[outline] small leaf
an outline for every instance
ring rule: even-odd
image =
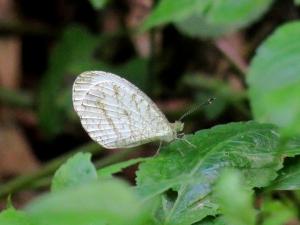
[[[263,202],[262,210],[263,222],[264,220],[263,225],[274,225],[291,224],[288,222],[296,221],[297,219],[297,211],[293,207],[292,205],[284,204],[283,202],[267,199]]]
[[[134,159],[130,159],[130,160],[118,163],[102,168],[97,171],[98,176],[101,177],[109,177],[116,173],[120,172],[125,168],[129,167],[136,164],[147,160],[147,158],[138,158]]]
[[[92,5],[94,9],[98,10],[104,8],[106,4],[107,4],[109,0],[89,0]]]
[[[235,168],[241,171],[250,187],[262,187],[268,185],[276,176],[276,171],[281,168],[282,160],[278,154],[279,135],[275,126],[253,122],[246,123],[233,123],[214,127],[210,129],[197,132],[195,135],[188,135],[187,140],[197,147],[195,148],[181,140],[176,141],[161,150],[160,155],[141,164],[137,176],[138,191],[145,198],[163,193],[163,197],[160,215],[160,219],[163,224],[177,224],[186,225],[194,223],[209,215],[214,215],[218,213],[218,205],[211,197],[212,187],[219,175],[220,171],[224,168]]]
[[[66,29],[62,35],[61,39],[54,48],[51,54],[48,68],[41,82],[38,104],[38,111],[40,126],[48,136],[54,136],[62,130],[66,118],[64,110],[59,105],[60,95],[64,90],[64,83],[66,75],[72,70],[74,66],[87,69],[92,67],[92,54],[94,50],[99,43],[98,39],[81,26],[71,26]],[[68,102],[72,102],[70,98]]]
[[[57,191],[66,188],[77,186],[88,183],[89,182],[96,181],[97,179],[97,174],[96,170],[94,166],[91,162],[91,154],[87,153],[78,153],[61,166],[56,172],[52,181],[51,190],[53,191]]]
[[[274,181],[272,186],[271,187],[272,189],[279,190],[300,190],[300,161],[299,159],[295,159],[295,160],[288,161],[289,163],[283,169],[279,171],[279,175],[275,181]]]
[[[18,211],[12,208],[5,210],[0,213],[0,224],[3,225],[33,225],[32,221],[30,221],[30,219],[24,212]]]
[[[85,225],[89,224],[98,225],[105,225],[109,224],[118,225],[142,225],[147,224],[151,225],[151,222],[147,223],[151,211],[150,208],[144,206],[140,200],[128,185],[118,180],[103,180],[100,182],[91,183],[72,188],[50,193],[34,201],[26,207],[26,211],[37,224],[42,225],[64,225],[68,224],[77,225]]]
[[[292,136],[300,134],[300,106],[299,102],[300,96],[300,68],[299,64],[300,60],[300,44],[299,40],[300,34],[300,22],[290,22],[278,28],[259,48],[255,56],[252,60],[248,77],[249,90],[251,105],[254,116],[257,121],[264,122],[273,123],[281,127],[284,134],[288,136]]]
[[[284,157],[293,157],[300,154],[300,136],[294,136],[296,137],[287,138],[289,139],[284,138],[283,141],[281,148],[283,150],[281,150]]]
[[[256,215],[255,211],[253,207],[253,191],[246,185],[244,180],[242,176],[238,171],[234,170],[225,170],[216,184],[214,196],[215,196],[216,200],[220,206],[220,209],[227,224],[234,225],[255,225]]]

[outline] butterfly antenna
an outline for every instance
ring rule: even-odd
[[[201,108],[206,105],[208,105],[212,104],[212,102],[217,98],[210,98],[206,101],[196,105],[183,114],[180,118],[179,121],[181,121],[187,116],[191,114]]]

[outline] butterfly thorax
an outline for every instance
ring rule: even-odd
[[[172,133],[169,135],[164,137],[164,141],[169,142],[170,142],[176,139],[178,135],[182,130],[183,132],[184,125],[185,124],[180,121],[175,121],[174,123],[170,123],[171,129],[172,129]]]

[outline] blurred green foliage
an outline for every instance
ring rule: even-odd
[[[298,96],[300,96],[300,69],[299,65],[300,59],[300,46],[299,42],[300,32],[300,22],[291,22],[280,27],[261,45],[251,63],[249,73],[247,77],[249,86],[249,95],[254,117],[257,121],[273,123],[281,127],[284,134],[289,136],[300,135],[300,104]]]
[[[0,224],[3,225],[34,225],[30,219],[28,215],[23,212],[15,210],[14,208],[10,208],[1,212],[0,217]]]
[[[63,165],[57,170],[52,181],[51,190],[55,191],[70,187],[78,186],[81,184],[85,184],[97,180],[97,173],[95,168],[91,161],[91,154],[87,153],[83,154],[84,153],[79,153],[70,159]]]
[[[277,225],[288,224],[289,222],[296,221],[297,215],[297,210],[288,202],[282,202],[274,200],[266,199],[266,200],[263,204],[262,209],[262,213],[264,217],[264,221],[263,225]]]
[[[144,24],[144,28],[148,29],[155,26],[169,22],[174,22],[179,29],[185,34],[197,37],[210,37],[219,36],[222,34],[232,32],[232,31],[246,26],[261,17],[272,4],[273,0],[240,0],[242,1],[231,0],[209,1],[210,0],[194,1],[193,0],[187,1],[182,1],[162,0]]]
[[[72,26],[64,31],[60,40],[53,50],[49,62],[48,68],[46,73],[43,77],[40,87],[40,92],[38,102],[38,108],[40,124],[42,128],[46,133],[46,134],[53,135],[57,134],[62,131],[66,117],[66,109],[59,107],[62,104],[59,104],[65,89],[64,83],[66,82],[66,75],[71,75],[74,73],[78,73],[83,70],[98,68],[99,64],[92,58],[94,50],[100,43],[96,36],[89,33],[85,28],[78,26]],[[71,89],[69,84],[66,92],[71,93]],[[67,98],[69,103],[71,102],[71,98]],[[67,95],[71,97],[71,94]]]
[[[220,176],[220,178],[216,184],[215,190],[215,194],[216,200],[220,205],[220,209],[224,215],[224,219],[227,224],[234,225],[255,225],[256,219],[256,213],[253,207],[253,191],[247,185],[242,175],[238,171],[232,170],[224,170]]]
[[[109,1],[110,0],[89,0],[93,7],[98,10],[103,8]]]
[[[129,225],[136,224],[136,225],[148,223],[150,218],[149,213],[150,205],[143,207],[142,203],[129,186],[123,182],[116,180],[103,180],[91,184],[81,185],[70,189],[66,189],[53,193],[48,194],[33,202],[27,206],[26,210],[31,219],[37,224],[42,225],[51,225],[49,224],[63,225],[67,224],[80,225],[92,224],[99,225],[112,223],[118,225]]]

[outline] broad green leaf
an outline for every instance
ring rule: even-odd
[[[177,1],[167,0],[162,0],[158,5],[145,23],[143,27],[148,28],[173,21],[181,31],[191,36],[210,37],[218,36],[246,26],[261,17],[269,8],[273,1],[274,0],[242,0],[238,1],[234,0],[225,0],[211,1],[207,0],[197,1],[180,1],[180,5]]]
[[[252,22],[261,16],[270,6],[273,0],[242,0],[238,1],[232,0],[220,0],[218,1],[211,1],[209,9],[205,14],[205,15],[209,22],[213,24],[218,25],[237,27],[242,27]]]
[[[147,158],[135,158],[137,159],[132,159],[122,162],[118,163],[102,168],[97,171],[98,176],[101,177],[110,177],[114,174],[122,171],[123,169],[136,164],[147,160]]]
[[[84,69],[93,68],[92,64],[95,64],[92,59],[92,55],[94,50],[99,43],[99,41],[96,36],[91,35],[87,30],[79,26],[71,26],[66,29],[62,35],[61,39],[54,48],[51,54],[48,68],[41,82],[40,91],[38,102],[38,108],[39,120],[41,127],[49,136],[57,134],[63,127],[65,119],[65,114],[64,109],[59,107],[59,97],[64,88],[65,77],[73,66],[80,67],[80,72]],[[71,90],[71,86],[67,88]]]
[[[72,188],[50,193],[34,201],[26,207],[26,211],[37,224],[42,225],[65,225],[69,224],[76,225],[85,225],[89,224],[98,225],[105,225],[109,224],[118,225],[145,225],[149,218],[150,210],[142,204],[131,188],[126,184],[118,180],[103,180],[100,182],[92,183]]]
[[[300,0],[294,0],[295,3],[298,7],[300,4]]]
[[[300,134],[300,79],[300,44],[299,40],[300,34],[300,22],[290,22],[278,28],[259,48],[255,56],[252,60],[248,76],[249,92],[251,105],[254,117],[257,121],[273,123],[281,127],[283,132],[287,136],[292,136]]]
[[[244,180],[242,176],[238,171],[232,170],[225,170],[216,184],[214,196],[217,202],[220,206],[220,210],[227,224],[234,225],[255,225],[256,215],[255,211],[253,207],[253,191],[246,185]]]
[[[141,164],[137,174],[137,180],[138,190],[144,198],[162,193],[164,194],[161,203],[161,211],[159,216],[163,224],[191,224],[200,220],[209,215],[214,215],[218,213],[218,204],[213,201],[211,197],[212,186],[219,175],[221,169],[231,167],[235,168],[241,171],[250,187],[262,187],[268,185],[276,176],[276,171],[280,168],[282,163],[277,151],[278,140],[279,136],[275,127],[271,125],[261,124],[254,122],[246,122],[244,123],[233,123],[214,127],[210,129],[200,131],[192,135],[187,136],[188,141],[197,147],[196,148],[182,140],[178,140],[163,148],[160,155]],[[171,190],[171,196],[169,190]]]
[[[0,224],[3,225],[34,225],[30,219],[24,212],[18,211],[12,208],[5,210],[0,213]]]
[[[205,37],[216,37],[221,35],[247,26],[252,23],[263,15],[269,8],[274,0],[243,0],[239,1],[233,0],[222,0],[216,1],[210,0],[210,7],[206,11],[201,14],[194,14],[184,20],[176,23],[176,25],[179,29],[181,31],[191,36],[198,37],[196,36]]]
[[[97,180],[97,172],[94,166],[91,161],[91,154],[89,153],[78,153],[61,166],[56,172],[52,181],[51,190],[53,191],[57,191],[66,188],[77,186],[91,182]]]
[[[94,9],[102,9],[109,1],[110,0],[89,0]]]
[[[252,23],[263,15],[269,8],[273,1],[274,0],[242,0],[238,1],[234,0],[220,0],[218,1],[211,1],[209,6],[207,10],[202,13],[201,12],[195,13],[186,19],[176,23],[176,26],[183,32],[191,36],[200,37],[214,37],[222,35],[222,34],[231,32],[235,30],[246,26]]]
[[[289,224],[289,222],[296,221],[297,219],[297,210],[291,205],[279,201],[267,199],[263,202],[262,210],[261,208],[261,214],[263,218],[263,225],[278,225]]]

